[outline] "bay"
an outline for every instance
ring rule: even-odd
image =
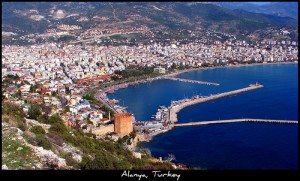
[[[187,122],[226,119],[247,118],[276,119],[298,120],[298,64],[273,64],[271,65],[254,65],[248,66],[216,68],[189,72],[178,75],[177,77],[195,80],[207,81],[219,83],[221,86],[204,85],[188,83],[170,80],[159,80],[146,84],[142,84],[119,90],[108,97],[117,99],[126,106],[128,111],[133,113],[136,119],[140,121],[149,121],[160,105],[169,106],[172,100],[177,100],[196,95],[207,95],[229,91],[245,87],[256,82],[264,85],[264,88],[240,94],[185,108],[178,115],[179,123]],[[141,147],[145,147],[150,149],[153,156],[158,157],[165,157],[169,154],[174,154],[177,161],[193,167],[204,169],[298,169],[298,129],[297,125],[262,123],[231,123],[233,124],[212,125],[176,128],[166,133],[158,135],[150,142],[140,144]]]

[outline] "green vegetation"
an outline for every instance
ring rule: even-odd
[[[36,89],[40,87],[41,86],[37,84],[32,86],[31,84],[30,88],[30,92],[35,92]]]
[[[13,83],[13,81],[19,80],[19,76],[17,75],[8,75],[4,77],[3,76],[2,83],[2,88],[5,89],[10,85],[14,84]]]
[[[83,99],[95,101],[97,99],[94,98],[95,92],[96,91],[92,91],[81,98],[83,98]]]
[[[137,77],[146,75],[150,76],[151,75],[156,75],[158,74],[154,73],[154,67],[147,67],[131,66],[127,66],[125,70],[121,71],[115,71],[116,74],[120,75],[125,78],[133,77]]]
[[[152,162],[145,158],[141,159],[134,158],[131,152],[123,148],[123,142],[119,142],[115,143],[111,141],[97,140],[93,134],[84,134],[81,129],[73,129],[67,128],[61,119],[57,119],[53,124],[53,122],[49,123],[52,125],[49,131],[50,134],[57,135],[67,142],[71,144],[76,147],[78,147],[82,150],[84,154],[82,162],[78,165],[80,169],[143,169],[144,164],[152,164]],[[164,169],[165,163],[161,165],[157,164],[153,166],[157,169]],[[69,164],[73,163],[73,160],[68,160]],[[132,133],[131,136],[135,136],[135,133]],[[72,137],[71,131],[74,135]],[[93,157],[89,157],[89,155]]]
[[[31,106],[28,111],[28,114],[30,119],[34,119],[37,120],[37,119],[41,114],[42,116],[42,112],[39,105],[35,104],[31,105]]]
[[[31,149],[27,146],[26,146],[16,138],[16,134],[12,132],[3,132],[2,130],[2,165],[6,165],[9,169],[37,169],[36,164],[40,162],[38,157],[34,155]]]
[[[71,92],[69,88],[70,87],[65,87],[65,90],[66,94],[70,94]]]
[[[21,108],[17,105],[12,103],[6,102],[2,104],[2,115],[6,115],[10,117],[10,119],[3,119],[3,121],[9,122],[14,125],[14,126],[19,128],[23,131],[25,131],[27,128],[26,121],[25,118],[24,120],[25,114]]]
[[[22,118],[26,116],[22,109],[21,110],[20,106],[17,105],[9,102],[6,102],[2,104],[2,114],[6,114],[10,116],[14,116],[17,117],[15,116]]]
[[[125,149],[123,145],[131,144],[131,140],[137,135],[133,131],[129,136],[125,136],[117,142],[115,142],[108,140],[98,140],[94,134],[90,133],[85,134],[80,128],[68,128],[63,121],[58,115],[53,115],[48,119],[39,115],[38,119],[44,119],[46,123],[50,124],[49,133],[45,134],[45,130],[39,126],[34,126],[29,130],[36,135],[34,136],[27,134],[25,135],[28,142],[33,145],[40,146],[48,150],[55,148],[53,144],[62,146],[63,142],[70,144],[80,149],[83,153],[83,158],[81,162],[77,163],[70,154],[65,154],[63,157],[65,158],[68,165],[80,169],[118,169],[122,170],[127,169],[148,169],[150,168],[160,170],[164,169],[168,170],[173,168],[170,163],[159,163],[153,159],[149,153],[145,157],[145,155],[140,159],[134,157],[131,151]],[[12,104],[3,104],[2,110],[5,115],[2,115],[3,121],[10,122],[18,122],[19,119],[24,120],[19,115],[25,116],[22,110],[19,106]],[[11,117],[4,117],[9,115]],[[28,129],[25,127],[24,131]],[[25,122],[22,122],[25,126]],[[14,116],[12,121],[12,116]]]
[[[47,150],[50,150],[52,147],[51,143],[49,141],[44,135],[38,134],[37,134],[35,138],[35,140],[37,144],[37,146],[40,146]]]
[[[56,123],[62,123],[62,121],[60,117],[58,117],[60,116],[56,114],[56,115],[51,116],[48,121],[48,124],[54,125],[52,124]]]
[[[70,111],[70,106],[65,106],[63,113],[66,113]]]
[[[73,158],[71,153],[68,153],[62,156],[65,158],[66,162],[66,164],[70,166],[75,166],[73,167],[78,168],[78,164],[77,163]]]
[[[37,121],[41,123],[47,123],[48,121],[47,115],[45,113],[44,115],[40,115],[37,117]]]
[[[33,127],[32,126],[30,130],[32,133],[44,135],[46,133],[44,129],[40,126],[34,126]]]

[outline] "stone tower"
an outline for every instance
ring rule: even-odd
[[[128,113],[118,113],[114,114],[114,131],[119,134],[122,135],[127,135],[133,131],[133,118],[132,114]]]

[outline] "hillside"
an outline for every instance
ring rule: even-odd
[[[222,7],[232,9],[239,9],[251,12],[267,14],[271,15],[275,15],[283,17],[290,17],[294,19],[298,19],[298,2],[275,2],[267,4],[261,5],[256,5],[251,3],[241,2],[217,2],[216,4]]]
[[[74,129],[67,127],[59,117],[55,115],[45,119],[43,123],[35,120],[24,118],[25,114],[19,106],[11,103],[5,102],[2,107],[2,135],[4,135],[2,138],[2,168],[11,170],[18,169],[54,169],[97,170],[101,169],[110,170],[129,170],[133,169],[138,170],[148,169],[159,170],[167,170],[174,169],[171,163],[167,162],[159,162],[151,156],[149,150],[142,150],[139,157],[124,146],[130,143],[127,141],[135,135],[126,136],[116,142],[109,139],[96,139],[96,136],[90,133],[83,133],[81,129]]]
[[[242,33],[246,34],[272,27],[277,28],[284,27],[297,28],[298,25],[296,20],[292,18],[258,13],[254,13],[238,9],[239,10],[225,8],[209,3],[162,2],[124,2],[120,3],[98,2],[83,2],[79,3],[75,2],[66,3],[54,2],[45,2],[41,3],[35,2],[20,2],[16,3],[4,2],[2,14],[2,32],[4,32],[10,37],[12,36],[17,39],[24,35],[48,33],[57,30],[58,26],[62,24],[73,25],[79,26],[81,29],[73,30],[71,35],[66,34],[63,38],[56,38],[56,41],[69,41],[74,40],[79,34],[83,34],[94,28],[111,28],[132,29],[145,26],[157,37],[160,36],[164,39],[168,38],[170,32],[173,36],[177,36],[177,31],[188,30],[195,31],[200,29],[205,30],[236,34],[237,35]],[[147,40],[147,36],[134,36],[139,41]],[[186,33],[181,36],[190,36]],[[7,36],[3,36],[5,41]]]

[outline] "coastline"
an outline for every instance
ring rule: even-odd
[[[180,74],[189,72],[193,71],[202,70],[214,69],[219,68],[230,68],[248,66],[265,65],[284,64],[298,64],[298,62],[274,62],[270,63],[258,63],[242,64],[222,66],[205,67],[189,68],[191,69],[178,70],[175,72],[171,72],[166,74],[151,78],[143,79],[136,81],[127,82],[107,87],[102,90],[96,90],[95,98],[100,101],[103,102],[103,98],[108,100],[109,101],[110,101],[106,94],[111,94],[118,90],[124,88],[128,88],[126,87],[131,86],[145,83],[149,83],[153,81],[161,79],[165,77],[175,77]],[[106,102],[104,102],[104,104],[109,104]],[[102,96],[102,100],[101,98]]]
[[[120,89],[121,88],[125,88],[129,86],[136,85],[143,83],[148,83],[153,81],[158,80],[164,77],[175,77],[180,74],[189,72],[193,71],[202,70],[214,69],[218,68],[222,68],[241,67],[246,66],[265,65],[284,64],[296,64],[299,62],[273,62],[271,63],[260,63],[242,64],[233,65],[221,66],[205,67],[189,68],[191,69],[177,70],[176,72],[172,72],[162,75],[152,78],[147,79],[143,79],[136,81],[128,82],[115,85],[108,87],[101,91],[97,90],[97,93],[101,94],[106,93],[110,93],[110,91],[116,91]],[[111,92],[112,93],[114,92]]]
[[[145,80],[141,80],[134,82],[129,82],[116,85],[106,88],[106,91],[96,91],[102,94],[104,93],[108,93],[109,90],[114,89],[114,91],[115,91],[121,88],[126,88],[127,86],[136,85],[142,83],[152,82],[153,80],[157,80],[161,78],[166,76],[169,77],[174,77],[180,74],[193,71],[200,70],[205,70],[219,68],[238,67],[246,66],[265,65],[284,64],[296,64],[299,62],[275,62],[271,63],[262,63],[242,64],[225,66],[203,67],[200,67],[182,70],[180,70],[176,72],[174,72],[149,79]],[[144,137],[144,139],[135,140],[137,141],[132,145],[131,150],[132,152],[136,152],[137,151],[141,148],[144,148],[138,143],[144,142],[148,142],[152,140],[154,136],[168,131],[170,130],[166,130],[154,134],[150,136]]]

